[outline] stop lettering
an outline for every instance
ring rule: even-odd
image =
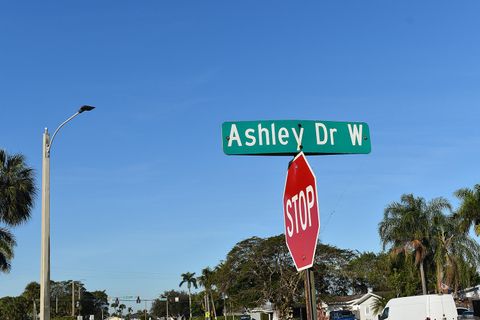
[[[288,236],[292,237],[293,233],[299,233],[299,224],[300,226],[300,231],[305,231],[307,227],[312,227],[312,210],[314,206],[315,201],[313,189],[312,185],[308,185],[305,190],[301,190],[299,194],[295,194],[291,199],[287,199],[286,209],[286,213],[288,221],[286,221],[286,227]]]
[[[294,261],[296,267],[298,271],[311,267],[313,264],[318,237],[319,227],[319,215],[317,195],[316,180],[315,176],[308,163],[303,153],[299,153],[291,163],[288,170],[283,201],[284,205],[285,234],[287,246]]]

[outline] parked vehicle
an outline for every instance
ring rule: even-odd
[[[465,311],[469,311],[469,309],[464,307],[457,307],[457,313],[458,315],[462,315]]]
[[[341,310],[337,311],[331,311],[330,314],[330,320],[356,320],[355,316],[351,311],[347,310]]]
[[[464,311],[460,316],[459,314],[458,319],[461,320],[480,320],[480,317],[475,316],[473,311]]]
[[[443,295],[430,295],[414,296],[391,299],[387,304],[378,320],[457,320],[457,310],[452,296],[447,294]]]

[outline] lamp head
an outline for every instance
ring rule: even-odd
[[[83,105],[78,111],[78,113],[81,113],[85,111],[90,111],[94,109],[95,109],[95,107],[87,105]]]

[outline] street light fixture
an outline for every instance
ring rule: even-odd
[[[40,287],[40,320],[50,320],[50,153],[53,141],[57,133],[63,126],[81,113],[93,110],[94,106],[83,105],[76,113],[60,124],[54,132],[51,139],[46,127],[43,136],[42,165],[42,221],[41,244],[41,264]]]

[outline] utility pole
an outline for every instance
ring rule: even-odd
[[[144,312],[145,316],[145,320],[147,320],[147,302],[145,299],[145,308]]]
[[[166,296],[166,320],[168,320],[169,315],[168,306],[168,296]]]
[[[72,293],[72,311],[71,316],[74,317],[75,313],[75,299],[74,295],[75,295],[74,285],[74,281],[72,279],[72,291],[71,289]]]

